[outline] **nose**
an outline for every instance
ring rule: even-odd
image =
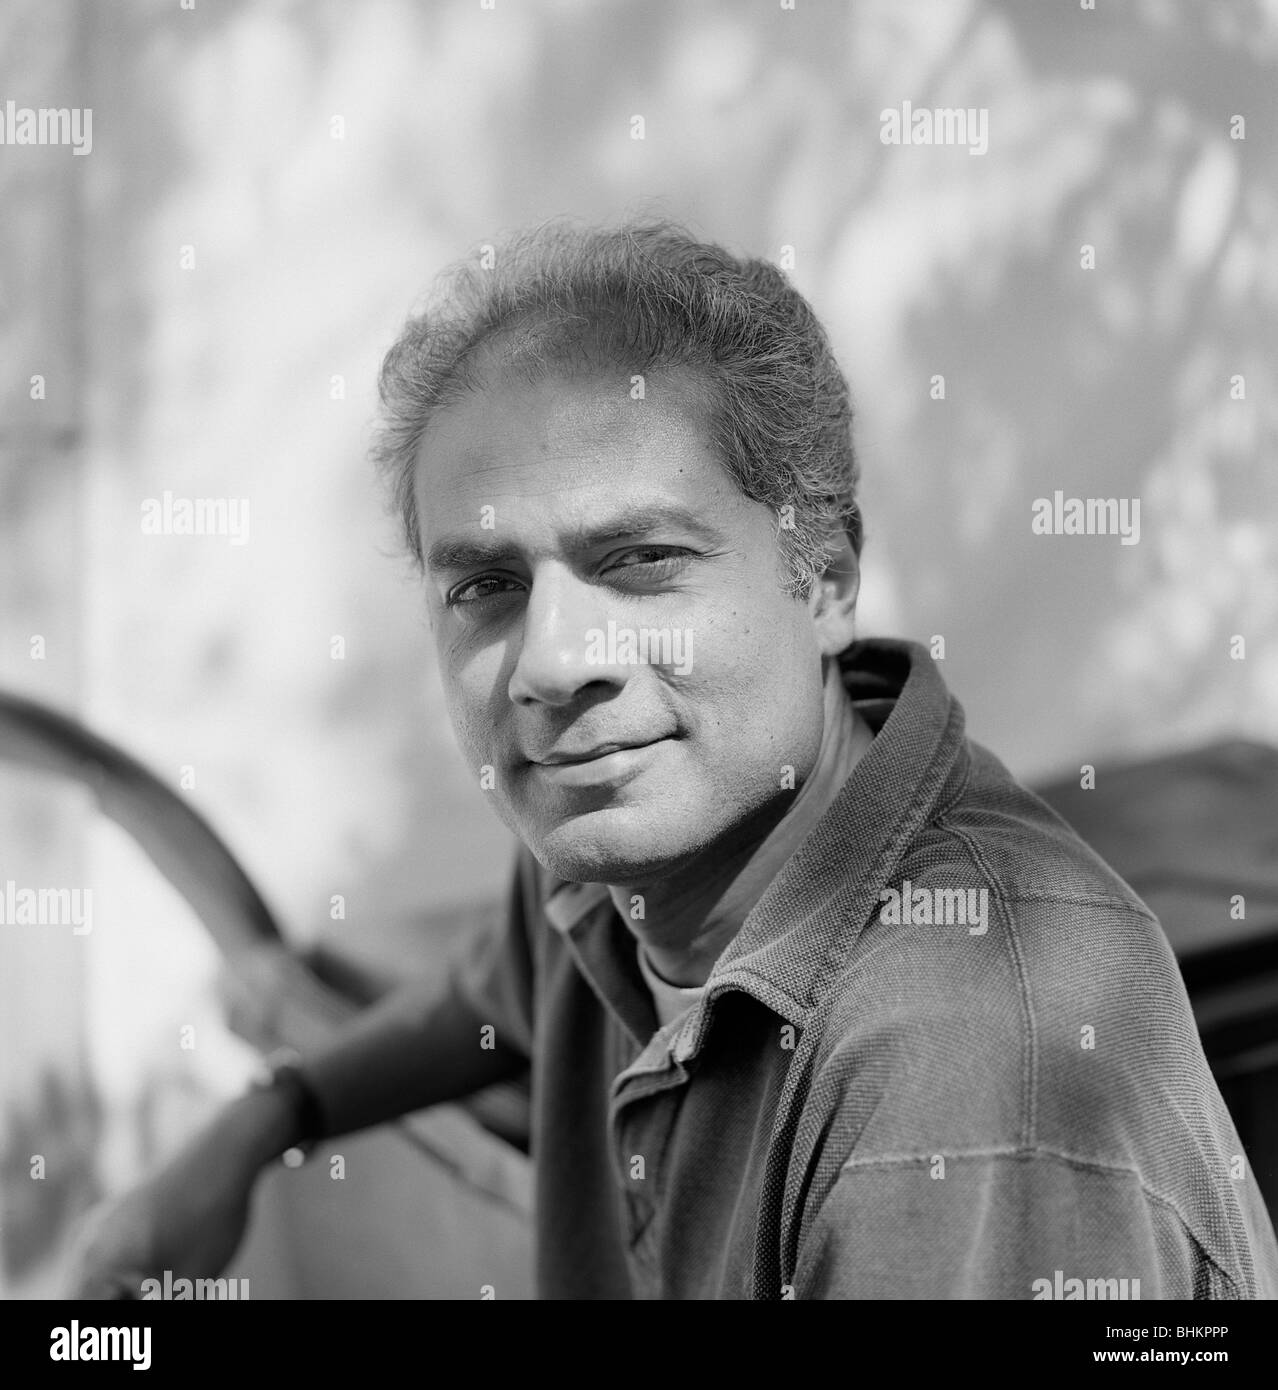
[[[599,640],[607,630],[610,606],[615,621],[618,612],[599,588],[585,582],[564,566],[546,567],[534,574],[525,608],[519,651],[507,689],[512,702],[522,705],[542,704],[556,707],[570,704],[591,686],[620,688],[633,668],[615,663],[615,645]]]

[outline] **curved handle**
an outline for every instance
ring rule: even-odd
[[[283,939],[276,920],[263,897],[211,825],[179,795],[133,757],[71,717],[35,701],[0,691],[0,760],[73,780],[92,791],[102,812],[128,832],[165,877],[178,889],[227,956]]]
[[[248,1010],[259,1045],[315,1046],[361,1005],[327,984],[283,939],[275,918],[254,884],[205,818],[138,761],[76,720],[35,701],[0,691],[0,761],[67,778],[91,789],[103,813],[130,833],[159,871],[176,887],[212,935],[253,1007]],[[416,1147],[468,1185],[524,1215],[531,1209],[531,1182],[526,1159],[455,1107],[442,1106],[400,1118],[394,1128]]]

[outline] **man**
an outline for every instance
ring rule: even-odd
[[[114,1213],[90,1260],[90,1287],[164,1267],[207,1276],[231,1257],[260,1166],[302,1139],[354,1130],[532,1068],[538,1281],[544,1297],[1037,1297],[1064,1281],[1140,1281],[1135,1297],[1274,1297],[1278,1256],[1271,1224],[1201,1050],[1178,969],[1158,924],[1129,888],[989,753],[964,737],[962,711],[919,645],[854,637],[861,531],[847,387],[810,307],[770,264],[740,260],[665,225],[597,232],[546,227],[452,273],[437,306],[410,322],[382,368],[383,427],[376,447],[418,561],[452,721],[485,795],[524,845],[503,929],[474,943],[443,979],[407,984],[326,1049],[231,1106],[204,1136]]]

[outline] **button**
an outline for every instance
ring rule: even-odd
[[[675,1060],[684,1064],[692,1055],[694,1048],[693,1030],[685,1028],[676,1041],[674,1051]]]

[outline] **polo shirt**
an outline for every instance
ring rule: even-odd
[[[857,641],[839,660],[845,688],[876,736],[837,796],[748,913],[689,1012],[660,1027],[630,933],[602,884],[564,884],[521,853],[504,921],[453,962],[451,986],[512,1059],[530,1061],[538,1294],[551,1298],[1250,1298],[1278,1296],[1278,1245],[1256,1181],[1204,1057],[1177,964],[1157,920],[1130,888],[1047,806],[965,733],[963,712],[926,649],[910,641]]]

